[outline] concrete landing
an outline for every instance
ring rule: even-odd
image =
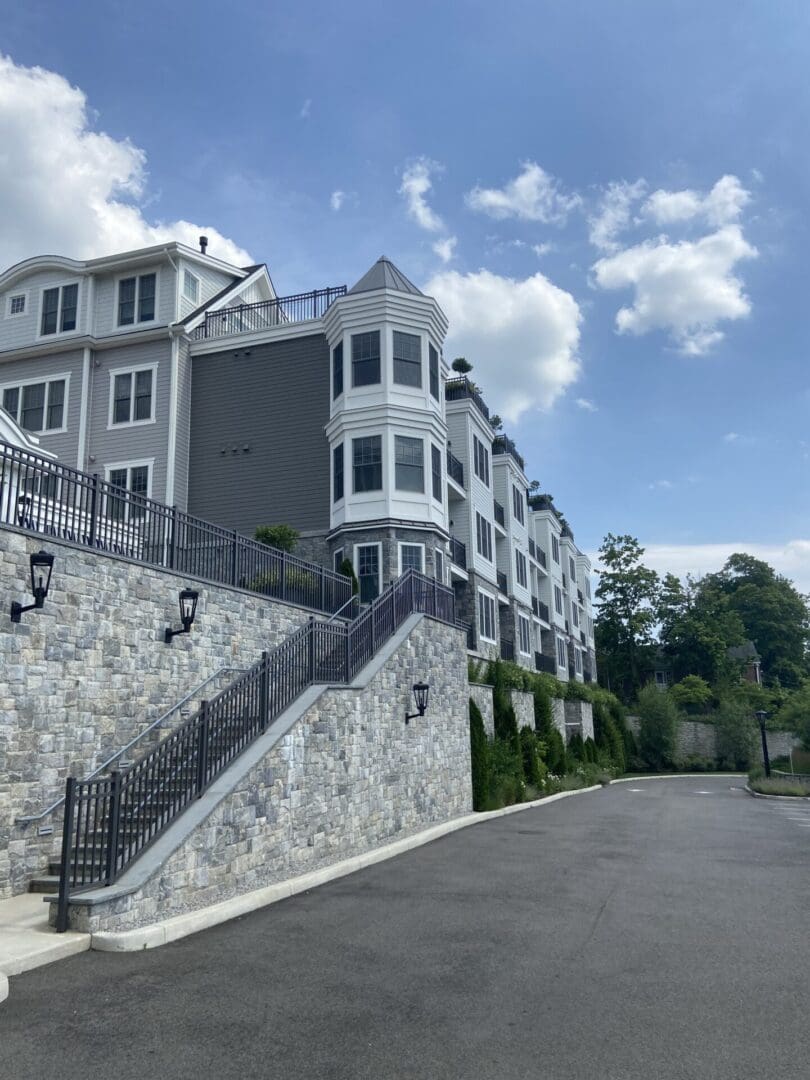
[[[42,894],[24,894],[0,902],[0,976],[10,977],[32,969],[89,949],[91,944],[90,935],[69,931],[59,935],[48,924],[48,905],[44,903]]]

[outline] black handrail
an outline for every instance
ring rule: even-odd
[[[464,488],[464,468],[463,463],[448,450],[447,453],[447,469],[448,477],[454,480],[460,487]]]
[[[347,289],[345,285],[247,304],[240,304],[206,312],[204,320],[190,335],[193,340],[203,340],[242,333],[262,331],[275,326],[322,318],[335,299],[346,295]]]
[[[466,569],[467,565],[466,550],[466,545],[455,537],[451,536],[449,540],[451,562],[462,569]]]
[[[308,687],[318,683],[348,684],[412,613],[420,612],[455,626],[454,591],[411,569],[402,575],[351,623],[328,623],[311,619],[270,653],[263,653],[261,660],[210,701],[203,702],[198,712],[127,769],[87,781],[67,778],[56,931],[67,930],[70,895],[114,882],[210,783]]]
[[[87,474],[54,461],[0,442],[0,522],[163,569],[173,570],[196,579],[233,586],[332,615],[351,598],[351,579],[318,565],[261,544],[237,533],[102,480],[97,474]]]
[[[466,399],[473,401],[476,406],[485,418],[489,421],[490,417],[489,410],[476,386],[465,376],[449,379],[445,384],[445,397],[446,401]]]

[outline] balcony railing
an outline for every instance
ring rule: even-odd
[[[242,304],[206,313],[204,321],[191,334],[192,340],[202,340],[259,331],[282,325],[322,318],[334,300],[346,294],[348,288],[344,285],[251,304]]]
[[[556,662],[550,657],[548,657],[539,652],[535,652],[535,667],[537,671],[546,672],[553,675],[556,675]]]
[[[587,666],[583,666],[583,678],[586,683],[591,683],[593,680],[593,672],[591,668]]]
[[[495,521],[505,529],[505,511],[503,505],[496,500],[494,500],[494,513]]]
[[[464,488],[464,468],[463,463],[448,450],[447,453],[447,471],[448,477],[455,481],[460,487]]]
[[[587,642],[586,635],[584,631],[580,631],[580,639],[582,644],[585,645]]]
[[[536,545],[536,559],[539,564],[545,569],[547,569],[547,557],[546,553],[543,549]]]
[[[519,464],[521,470],[525,470],[525,463],[523,458],[518,451],[513,441],[504,434],[495,437],[493,441],[492,448],[493,455],[508,454]]]
[[[450,379],[445,383],[445,401],[451,401],[467,399],[473,402],[488,422],[490,418],[489,410],[476,387],[466,376]]]
[[[545,621],[549,623],[549,609],[547,605],[541,601],[537,597],[533,596],[532,599],[532,609],[534,614]]]
[[[449,541],[450,547],[450,555],[452,563],[461,568],[466,570],[467,565],[466,552],[466,547],[464,543],[451,536]]]
[[[507,594],[507,578],[505,573],[501,572],[497,572],[497,582],[499,591],[505,595]]]
[[[508,661],[514,661],[515,653],[514,642],[507,639],[501,639],[500,644],[500,651],[501,659]]]
[[[579,604],[584,606],[584,600],[582,591],[578,589],[577,592]]]
[[[536,547],[535,543],[533,539],[529,538],[528,543],[529,553],[532,558],[536,558]]]

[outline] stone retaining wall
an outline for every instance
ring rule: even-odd
[[[471,776],[465,636],[457,630],[424,617],[363,689],[330,688],[235,786],[157,871],[136,892],[99,905],[71,907],[71,928],[90,932],[131,929],[216,903],[235,895],[314,870],[471,811]],[[423,718],[403,723],[411,685],[423,677],[431,685],[428,711]]]
[[[8,606],[12,599],[31,603],[29,554],[43,547],[55,555],[50,592],[42,610],[25,613],[19,625],[0,617],[0,900],[26,889],[29,878],[42,870],[52,847],[58,847],[61,816],[53,816],[54,837],[37,837],[35,826],[15,826],[16,817],[37,812],[63,794],[66,775],[86,775],[220,667],[247,667],[306,621],[310,612],[239,590],[196,582],[189,578],[45,538],[0,528],[0,594]],[[191,634],[176,637],[169,646],[162,641],[165,626],[179,627],[178,591],[189,584],[201,592]]]
[[[676,744],[676,753],[679,760],[691,757],[698,757],[714,760],[716,756],[716,740],[717,734],[715,726],[711,723],[691,720],[681,720],[678,725]],[[767,737],[769,756],[773,758],[789,756],[791,749],[800,746],[800,740],[788,732],[778,731],[767,731]],[[637,735],[641,724],[638,716],[628,715],[627,720],[629,729]],[[757,730],[754,750],[756,761],[761,763],[763,759],[761,740]]]
[[[477,684],[471,683],[469,686],[469,696],[474,700],[482,714],[485,732],[489,738],[494,738],[494,719],[493,696],[492,687],[485,684]]]
[[[533,694],[525,691],[511,690],[511,702],[516,715],[518,730],[525,726],[529,726],[533,730],[535,729],[534,706],[534,698]]]

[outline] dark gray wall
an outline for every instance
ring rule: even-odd
[[[214,354],[193,357],[192,380],[188,512],[251,536],[256,525],[287,523],[300,530],[328,530],[330,521],[330,483],[328,443],[323,429],[329,418],[329,356],[326,338],[321,334],[258,346]]]

